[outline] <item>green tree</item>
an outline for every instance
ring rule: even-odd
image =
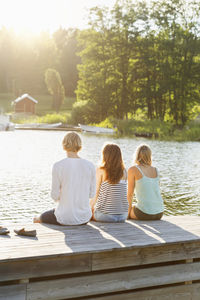
[[[45,75],[45,81],[47,88],[49,92],[53,97],[52,108],[56,110],[56,112],[58,112],[64,100],[65,94],[64,87],[59,73],[54,69],[49,68],[49,69],[46,70]]]
[[[0,31],[0,91],[5,93],[6,92],[11,92],[12,90],[12,81],[15,75],[16,50],[16,36],[12,30],[9,30],[4,27],[2,27]]]
[[[198,31],[199,29],[200,5],[197,1],[187,2],[181,0],[158,1],[153,5],[151,17],[158,31],[158,52],[162,54],[163,57],[160,63],[161,68],[160,70],[164,75],[164,81],[167,90],[164,91],[169,113],[169,114],[177,125],[184,125],[190,117],[190,111],[196,102],[200,100],[198,91],[199,83],[195,80],[198,76],[199,64],[199,58],[200,53]]]
[[[78,36],[79,46],[81,49],[80,53],[82,64],[78,65],[79,73],[79,78],[77,90],[77,100],[80,101],[85,100],[88,104],[88,112],[91,122],[99,122],[111,114],[112,103],[112,99],[111,95],[112,91],[111,87],[113,83],[110,79],[113,75],[113,65],[110,59],[112,55],[112,49],[110,46],[110,32],[108,24],[109,20],[108,10],[96,7],[91,10],[91,29],[82,31]]]
[[[134,31],[131,27],[131,24],[136,21],[135,12],[132,8],[131,1],[125,0],[120,5],[119,0],[111,12],[106,8],[95,7],[90,12],[90,29],[80,33],[79,38],[79,44],[83,50],[80,53],[82,63],[79,67],[79,79],[77,93],[77,100],[88,100],[88,107],[95,109],[93,116],[99,115],[99,122],[110,115],[119,118],[125,118],[130,110],[131,95],[129,90],[132,84],[133,79],[132,72],[132,65],[130,64],[131,54],[133,51],[133,41],[136,35]]]
[[[77,86],[78,76],[78,74],[77,65],[81,63],[80,57],[77,54],[78,51],[77,38],[79,31],[80,30],[72,28],[66,29],[60,28],[53,34],[53,38],[56,44],[59,54],[59,61],[58,66],[57,68],[62,78],[64,87],[66,92],[68,96],[74,97],[75,95],[75,90]]]

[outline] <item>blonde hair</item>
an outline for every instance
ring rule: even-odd
[[[139,146],[138,147],[135,152],[135,162],[136,164],[147,165],[151,165],[152,163],[152,154],[151,150],[149,146],[145,144],[143,144]]]
[[[63,149],[66,151],[78,152],[81,148],[82,146],[82,142],[80,136],[75,132],[70,132],[68,133],[64,136],[64,138],[62,143],[63,145]]]
[[[102,150],[102,158],[101,169],[105,170],[106,174],[106,179],[109,183],[114,184],[118,183],[123,176],[125,167],[123,162],[122,155],[120,147],[116,144],[112,143],[113,144],[105,144]]]

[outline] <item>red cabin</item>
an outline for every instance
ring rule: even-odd
[[[34,98],[27,94],[23,94],[23,95],[14,100],[14,103],[15,113],[28,113],[35,114],[35,104],[39,102],[38,101],[34,99]]]

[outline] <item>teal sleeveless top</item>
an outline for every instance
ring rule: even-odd
[[[141,173],[143,177],[140,179],[135,181],[135,192],[137,203],[136,202],[136,207],[146,214],[156,214],[160,213],[164,211],[164,206],[162,197],[160,192],[159,181],[159,177],[157,169],[156,168],[157,173],[157,177],[153,178],[152,178],[145,176],[143,172],[139,166],[136,166]]]

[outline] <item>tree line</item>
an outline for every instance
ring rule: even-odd
[[[86,30],[80,32],[78,36],[79,45],[81,48],[80,55],[82,62],[79,66],[79,78],[77,92],[78,103],[75,107],[77,117],[86,122],[99,122],[110,116],[120,119],[126,119],[130,114],[134,116],[138,109],[142,110],[150,120],[155,119],[173,122],[177,125],[183,126],[190,118],[191,110],[195,105],[200,103],[200,1],[158,0],[149,4],[145,1],[136,2],[132,0],[117,0],[112,9],[95,7],[90,12],[90,27]]]
[[[47,90],[52,88],[45,83],[45,73],[46,71],[47,73],[46,77],[49,77],[48,69],[56,71],[55,78],[61,80],[67,96],[75,96],[74,90],[75,91],[77,84],[78,77],[77,64],[80,63],[80,57],[76,54],[78,50],[77,45],[77,39],[78,29],[66,29],[60,28],[51,35],[47,32],[41,32],[39,35],[31,36],[18,35],[12,30],[2,27],[0,30],[0,93],[13,93],[13,95],[17,97],[23,93],[38,94],[44,94],[48,92]]]
[[[95,7],[90,10],[88,28],[84,30],[60,28],[51,35],[47,32],[42,32],[37,36],[23,37],[4,27],[0,29],[0,93],[12,92],[16,97],[26,92],[32,94],[52,93],[54,100],[52,109],[59,110],[64,96],[76,96],[77,100],[72,111],[73,121],[83,123],[100,122],[110,116],[119,119],[126,119],[135,115],[138,111],[142,111],[146,118],[151,120],[156,119],[172,122],[177,125],[183,126],[190,119],[192,109],[200,103],[200,2],[196,0],[158,0],[153,2],[126,0],[117,0],[114,6],[110,9],[103,7]]]

